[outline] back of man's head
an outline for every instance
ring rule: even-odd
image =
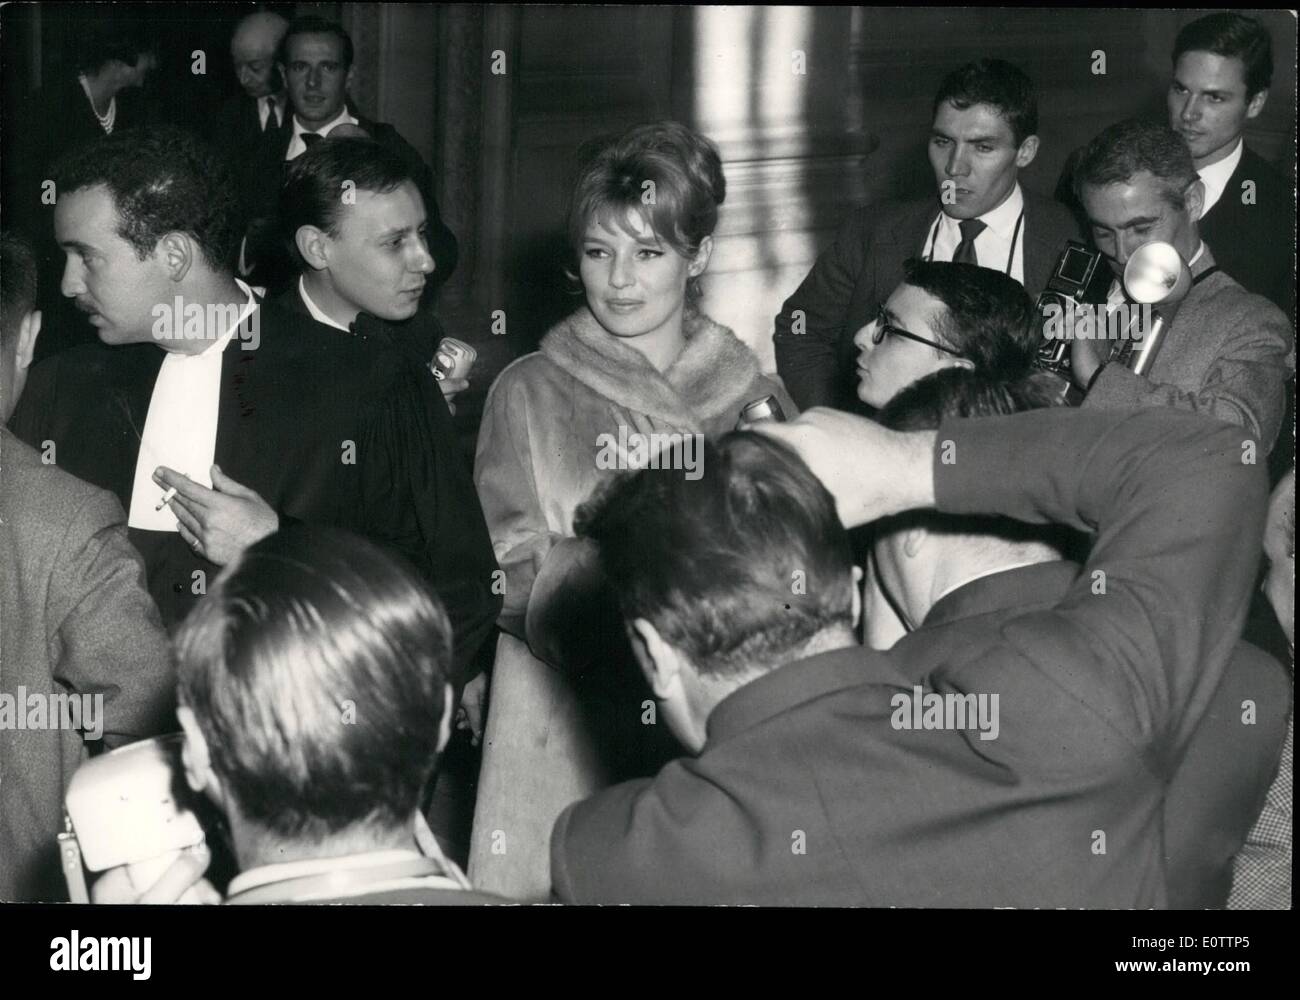
[[[386,832],[409,827],[446,732],[452,628],[438,601],[413,572],[366,541],[339,531],[293,526],[252,546],[225,569],[176,636],[180,699],[183,711],[191,711],[209,751],[212,769],[245,820],[274,838],[309,844],[343,832],[363,828]]]
[[[29,243],[15,232],[0,232],[0,424],[5,423],[15,406],[21,392],[39,324],[35,330],[31,329],[37,294],[37,268],[35,256]]]
[[[1187,191],[1198,177],[1191,155],[1184,140],[1166,124],[1142,119],[1129,119],[1107,127],[1085,146],[1075,162],[1073,179],[1075,194],[1082,204],[1084,187],[1102,188],[1127,182],[1139,173],[1148,172],[1160,181],[1163,199],[1179,211],[1185,209]]]
[[[1031,525],[1005,518],[960,516],[918,510],[891,518],[879,524],[875,553],[880,582],[914,627],[920,625],[929,611],[935,595],[965,580],[1013,566],[1058,559],[1063,538],[1060,528]],[[997,374],[962,368],[946,368],[915,382],[892,399],[880,412],[878,422],[895,431],[937,430],[946,420],[1004,416],[1055,405],[1051,385],[1035,373],[1008,379]]]
[[[965,263],[928,261],[912,259],[905,262],[903,283],[918,288],[941,301],[945,313],[934,321],[935,328],[947,344],[973,363],[977,372],[994,373],[1003,378],[1014,378],[1028,372],[1039,343],[1033,302],[1021,284],[1000,271]]]
[[[643,470],[620,477],[576,512],[575,533],[598,542],[602,563],[628,623],[644,618],[704,676],[719,681],[741,680],[799,657],[802,649],[829,629],[854,627],[853,564],[847,534],[838,517],[833,499],[805,464],[785,446],[754,432],[737,432],[705,445],[696,480],[680,471]]]
[[[295,235],[301,226],[312,226],[336,238],[339,234],[339,222],[348,204],[347,194],[366,191],[384,193],[391,192],[407,181],[416,182],[409,167],[397,153],[368,137],[331,137],[315,145],[289,163],[280,198],[281,221],[286,239],[293,244]],[[294,246],[301,266],[306,265]]]
[[[1259,21],[1235,12],[1222,12],[1199,18],[1183,27],[1176,38],[1171,60],[1176,68],[1179,58],[1186,52],[1209,52],[1224,58],[1235,58],[1243,63],[1247,99],[1270,87],[1273,73],[1273,63],[1270,33]]]
[[[962,66],[948,74],[941,83],[933,102],[932,117],[943,103],[949,102],[960,111],[975,105],[985,104],[995,109],[1008,124],[1017,145],[1038,132],[1038,106],[1033,81],[1017,66],[1000,59],[982,59]]]
[[[236,192],[223,158],[203,140],[187,131],[166,125],[119,130],[75,149],[56,164],[53,174],[59,196],[102,185],[112,198],[120,219],[119,235],[131,245],[140,261],[149,257],[162,237],[175,231],[192,236],[209,268],[230,273],[239,243]]]

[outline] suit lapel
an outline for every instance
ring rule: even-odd
[[[931,201],[918,202],[914,209],[908,212],[895,229],[883,234],[881,252],[874,255],[875,271],[875,287],[880,301],[884,302],[901,282],[903,275],[903,263],[910,258],[922,256],[930,229],[940,211]]]

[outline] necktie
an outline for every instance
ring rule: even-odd
[[[313,132],[305,132],[300,135],[307,149],[309,149],[316,143],[320,141],[322,137],[319,133]]]
[[[977,219],[966,219],[959,222],[959,227],[961,234],[961,239],[952,258],[953,262],[968,263],[974,265],[979,265],[975,246],[975,242],[979,235],[987,228],[987,224]]]

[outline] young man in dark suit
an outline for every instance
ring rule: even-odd
[[[1199,227],[1219,266],[1247,290],[1265,297],[1294,317],[1294,203],[1292,182],[1244,144],[1243,132],[1248,122],[1258,117],[1266,104],[1273,71],[1270,33],[1257,20],[1235,13],[1216,13],[1191,22],[1178,33],[1172,54],[1173,74],[1167,95],[1169,124],[1186,143],[1206,192]]]
[[[76,478],[57,466],[58,451],[32,449],[0,425],[0,698],[12,699],[7,710],[27,716],[32,698],[69,697],[100,702],[95,719],[81,714],[80,730],[63,726],[27,727],[0,709],[0,902],[66,900],[56,835],[63,829],[63,799],[73,772],[93,748],[118,745],[174,728],[175,681],[166,633],[145,585],[142,562],[128,539],[123,509],[114,495]],[[36,308],[37,270],[32,250],[13,234],[0,234],[0,422],[7,419],[24,386],[43,318]]]
[[[403,355],[371,339],[321,336],[310,320],[262,303],[230,271],[238,239],[231,186],[218,155],[188,133],[161,128],[147,133],[116,133],[75,154],[60,169],[55,225],[67,262],[61,290],[89,314],[102,342],[75,349],[35,367],[12,427],[28,443],[55,442],[61,467],[116,493],[128,511],[132,538],[144,558],[151,592],[171,627],[202,597],[211,572],[288,519],[328,524],[356,531],[407,556],[443,599],[455,629],[458,681],[464,677],[499,614],[500,596],[492,591],[495,559],[468,471],[456,451],[450,415],[430,376]]]
[[[1053,408],[991,419],[944,419],[936,431],[898,432],[849,414],[821,409],[755,434],[734,434],[706,452],[703,477],[692,483],[678,473],[643,471],[623,479],[581,515],[580,532],[595,539],[662,716],[694,756],[669,764],[656,778],[616,786],[570,808],[557,822],[552,839],[552,887],[561,900],[577,902],[889,906],[1160,907],[1169,902],[1163,850],[1162,790],[1195,722],[1206,709],[1240,632],[1254,572],[1267,488],[1261,466],[1242,463],[1242,430],[1169,408],[1117,413]],[[1002,516],[1035,524],[1057,523],[1098,532],[1088,563],[1054,605],[1037,600],[997,627],[951,620],[918,629],[900,654],[865,651],[854,642],[855,580],[843,526],[930,507],[953,516]]]
[[[1024,285],[1032,296],[1042,289],[1066,240],[1078,237],[1077,225],[1063,207],[1022,190],[1017,175],[1034,160],[1039,146],[1037,102],[1032,81],[1019,68],[1000,60],[983,60],[957,69],[944,79],[935,97],[928,152],[936,183],[935,197],[912,202],[874,204],[856,211],[776,317],[774,340],[778,370],[800,410],[819,405],[852,407],[851,346],[855,333],[874,319],[879,306],[901,282],[903,261],[918,256],[928,260],[968,262],[1003,271]]]
[[[1295,374],[1294,332],[1286,316],[1269,300],[1249,292],[1217,265],[1217,258],[1201,236],[1198,222],[1204,202],[1204,187],[1182,138],[1160,123],[1132,119],[1106,128],[1081,151],[1074,172],[1074,186],[1090,224],[1093,241],[1114,274],[1106,304],[1116,309],[1127,301],[1122,279],[1127,261],[1140,246],[1155,240],[1171,244],[1191,271],[1192,285],[1169,324],[1147,373],[1139,375],[1119,360],[1123,340],[1074,338],[1071,345],[1072,377],[1086,393],[1083,406],[1171,406],[1202,411],[1245,428],[1267,453],[1275,444],[1286,407],[1287,383]]]

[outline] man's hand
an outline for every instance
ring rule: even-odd
[[[180,852],[179,856],[151,887],[141,893],[132,883],[128,864],[105,871],[94,884],[91,890],[91,901],[97,904],[219,904],[222,900],[220,894],[203,876],[211,860],[210,850],[203,844]]]
[[[1074,338],[1071,345],[1071,374],[1076,386],[1086,391],[1094,375],[1104,360],[1099,344],[1098,340]]]
[[[177,493],[169,505],[178,518],[180,534],[194,551],[217,565],[224,565],[249,546],[274,533],[279,527],[279,516],[258,494],[228,477],[214,464],[210,471],[214,489],[209,489],[170,468],[160,466],[154,471],[153,481],[166,489],[176,487]]]
[[[469,384],[469,379],[447,377],[437,382],[451,413],[455,415],[456,409],[453,401],[456,395],[468,388]],[[435,367],[430,362],[430,372]]]
[[[932,507],[934,499],[933,455],[936,431],[899,433],[885,428],[868,419],[820,406],[802,414],[789,423],[762,422],[751,429],[780,441],[798,453],[834,498],[841,521],[851,528],[906,510]]]
[[[488,686],[486,673],[482,673],[466,684],[462,692],[460,706],[457,712],[456,725],[458,730],[470,729],[472,745],[477,746],[482,742]]]

